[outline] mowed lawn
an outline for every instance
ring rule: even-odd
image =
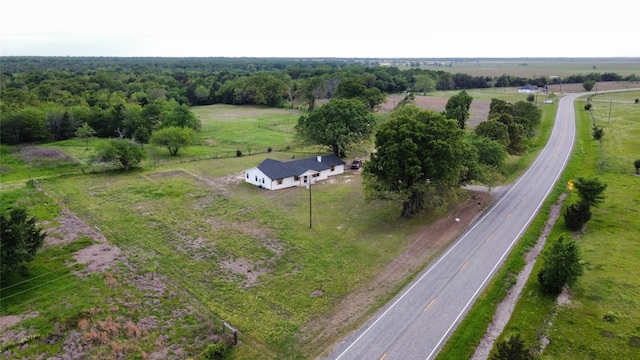
[[[294,128],[299,118],[304,113],[293,109],[286,109],[268,108],[256,106],[238,106],[218,104],[217,105],[199,106],[191,107],[191,111],[202,121],[202,129],[199,135],[202,140],[202,146],[207,147],[209,151],[223,154],[240,149],[245,154],[252,152],[265,152],[270,147],[275,150],[282,150],[289,146],[293,145]]]
[[[571,162],[567,170],[567,178],[589,177],[596,176],[607,185],[605,202],[594,210],[585,232],[573,233],[567,231],[561,218],[556,225],[549,239],[554,240],[564,233],[578,242],[584,264],[584,273],[579,282],[570,292],[569,303],[557,306],[555,297],[541,295],[535,276],[542,265],[539,260],[508,326],[503,333],[503,337],[520,332],[530,346],[537,347],[544,337],[549,341],[541,357],[546,359],[640,359],[640,268],[637,263],[640,258],[640,244],[637,230],[640,226],[640,176],[635,173],[634,160],[640,159],[640,150],[638,140],[640,136],[640,106],[633,101],[640,96],[640,92],[600,94],[593,98],[592,116],[581,109],[585,101],[576,101],[579,135]],[[590,137],[593,118],[598,127],[604,128],[603,149],[604,167],[600,168],[600,145]],[[577,194],[572,194],[564,203],[564,208],[576,200]]]

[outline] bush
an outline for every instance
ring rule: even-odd
[[[221,341],[214,344],[208,345],[206,349],[201,353],[198,359],[209,360],[217,360],[224,359],[228,352],[230,348],[225,341]]]
[[[580,253],[577,245],[573,240],[565,241],[564,236],[560,236],[552,245],[545,254],[543,267],[538,274],[538,279],[544,291],[550,294],[558,295],[565,286],[570,286],[574,285],[582,274],[583,270],[580,261]]]
[[[588,110],[587,111],[591,109],[592,105],[591,103],[588,103],[584,105],[584,110]]]
[[[573,204],[568,207],[563,215],[565,224],[570,230],[575,231],[579,230],[589,221],[591,217],[591,213],[589,204],[585,202],[581,201],[579,203]]]

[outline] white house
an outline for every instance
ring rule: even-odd
[[[345,162],[336,156],[332,155],[320,156],[284,162],[268,158],[261,162],[258,166],[244,171],[245,175],[245,182],[270,190],[276,190],[296,186],[304,186],[309,182],[313,183],[326,179],[330,176],[336,175],[344,173]]]
[[[539,91],[539,88],[536,86],[531,85],[527,85],[518,88],[518,93],[534,93]]]

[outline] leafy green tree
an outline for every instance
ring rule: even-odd
[[[581,200],[590,206],[596,207],[603,202],[605,198],[603,194],[608,185],[603,183],[597,178],[585,178],[579,177],[574,185],[578,193]]]
[[[121,167],[126,170],[139,166],[142,160],[146,158],[146,153],[142,146],[134,141],[129,139],[123,139],[119,140],[111,140],[100,146],[93,159],[93,162],[102,163],[120,163]]]
[[[417,213],[424,208],[427,195],[436,191],[445,192],[458,186],[461,175],[465,169],[463,159],[465,155],[464,134],[455,121],[446,119],[443,115],[430,111],[418,109],[414,106],[407,106],[394,111],[390,116],[390,120],[377,130],[375,142],[376,150],[369,161],[365,162],[363,175],[367,197],[393,200],[402,204],[402,216],[407,217]]]
[[[336,156],[344,157],[348,149],[355,144],[370,137],[375,124],[375,119],[371,113],[361,101],[353,99],[333,99],[326,104],[299,118],[297,125],[295,126],[297,139],[306,145],[316,145],[325,146]]]
[[[36,225],[37,221],[35,217],[28,218],[26,210],[18,207],[7,209],[2,209],[0,215],[0,283],[4,283],[7,279],[7,275],[18,272],[22,273],[26,273],[26,263],[33,259],[38,248],[43,244],[46,234],[42,229]]]
[[[15,144],[41,142],[46,142],[49,138],[49,133],[47,123],[46,114],[41,107],[28,107],[7,113],[0,113],[0,134],[3,143],[11,144]]]
[[[492,98],[490,104],[490,111],[489,109],[488,119],[493,118],[501,114],[512,114],[512,104],[511,104],[504,100],[495,98]]]
[[[487,137],[475,134],[471,132],[469,136],[471,144],[478,150],[478,160],[481,164],[493,166],[498,169],[502,168],[508,156],[508,154],[503,145],[496,141]]]
[[[365,103],[370,111],[376,110],[384,101],[386,97],[378,88],[374,87],[373,88],[369,88],[364,91],[359,99]]]
[[[498,115],[491,119],[502,123],[506,125],[508,130],[509,138],[509,145],[507,146],[507,150],[510,154],[515,155],[521,154],[526,150],[526,146],[525,142],[526,136],[524,126],[520,124],[515,121],[513,116],[507,113],[503,113]]]
[[[415,82],[414,89],[416,92],[420,92],[424,94],[435,91],[436,87],[436,81],[431,75],[425,74],[420,74],[418,75],[414,75]]]
[[[163,112],[162,117],[163,115],[162,122],[160,127],[168,127],[172,126],[179,127],[188,127],[198,131],[201,129],[201,123],[199,119],[193,114],[187,105],[183,104],[179,105],[174,103],[173,106],[170,102],[167,107]]]
[[[587,80],[583,82],[583,87],[585,91],[591,91],[595,85],[596,84],[594,80]]]
[[[510,143],[508,128],[504,123],[493,120],[488,120],[482,122],[475,127],[474,132],[480,136],[486,137],[497,142],[506,148]]]
[[[179,149],[184,148],[195,143],[196,141],[196,134],[194,130],[190,128],[183,128],[172,126],[157,130],[151,135],[150,143],[154,145],[166,147],[168,149],[171,156],[177,156]]]
[[[515,121],[523,126],[525,130],[527,137],[532,137],[536,129],[539,125],[541,120],[542,113],[539,107],[532,103],[524,101],[518,101],[512,105],[511,112],[514,117]]]
[[[528,102],[533,103],[535,100],[535,96],[533,94],[529,94],[526,99]]]
[[[567,242],[562,234],[552,245],[548,251],[543,255],[544,259],[543,267],[538,274],[538,279],[544,291],[550,294],[558,295],[565,286],[571,287],[576,284],[583,271],[580,261],[580,254],[578,246],[575,241],[569,240]]]
[[[491,356],[491,360],[533,360],[534,358],[533,352],[528,348],[526,346],[525,342],[521,338],[519,334],[511,335],[507,341],[502,341],[496,344],[497,351]]]
[[[636,173],[636,174],[640,174],[640,159],[638,159],[634,161],[634,165]]]
[[[340,82],[334,95],[337,98],[352,99],[361,97],[365,90],[367,89],[365,85],[361,83],[358,79],[352,78],[348,78],[341,81]]]
[[[88,150],[88,146],[89,138],[90,138],[96,134],[95,130],[89,126],[87,122],[85,122],[82,126],[77,129],[75,133],[75,136],[82,139],[85,139],[85,150]]]
[[[469,119],[470,113],[470,107],[474,98],[470,97],[463,89],[460,93],[449,98],[445,107],[445,115],[447,118],[457,120],[458,124],[461,129],[465,128],[466,121]]]

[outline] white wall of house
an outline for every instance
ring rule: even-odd
[[[297,186],[305,186],[310,179],[313,184],[318,181],[326,180],[330,176],[342,174],[344,173],[344,165],[338,165],[329,169],[318,172],[313,170],[309,170],[297,178],[291,177],[280,179],[271,179],[256,167],[244,171],[244,178],[245,182],[271,190],[277,190]]]

